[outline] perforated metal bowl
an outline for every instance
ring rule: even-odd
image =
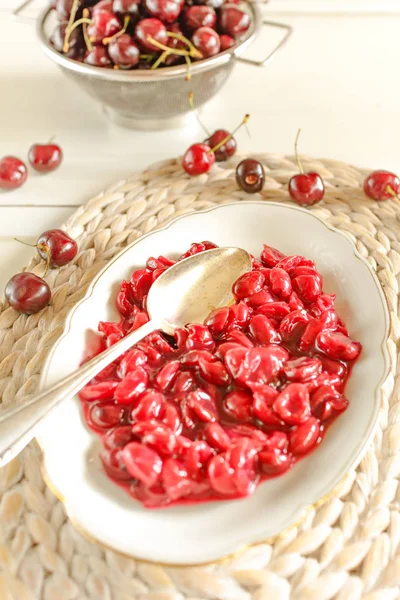
[[[51,9],[45,10],[37,21],[37,34],[42,48],[47,56],[57,63],[64,73],[78,84],[92,97],[101,104],[104,112],[112,120],[122,125],[142,129],[156,129],[174,127],[183,122],[189,111],[188,94],[193,91],[197,107],[201,106],[215,95],[227,80],[237,60],[263,68],[291,34],[291,27],[287,25],[263,20],[257,4],[247,3],[246,8],[251,17],[251,26],[246,34],[234,48],[225,51],[216,56],[192,64],[190,81],[186,81],[186,65],[162,68],[155,70],[114,70],[90,66],[67,58],[54,50],[49,40],[56,24]],[[284,36],[277,46],[263,59],[259,61],[249,59],[242,56],[247,47],[254,41],[263,24],[284,29]]]

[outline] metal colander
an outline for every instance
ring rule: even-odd
[[[78,84],[101,105],[108,117],[122,125],[143,129],[157,129],[175,126],[185,118],[189,112],[188,93],[193,90],[197,106],[201,106],[215,95],[227,80],[237,60],[262,68],[287,40],[292,30],[289,25],[262,20],[258,5],[247,2],[246,9],[250,13],[252,25],[236,46],[218,55],[192,64],[190,81],[186,80],[187,69],[185,65],[162,68],[155,70],[116,70],[94,67],[69,59],[55,51],[49,40],[55,25],[53,11],[47,8],[37,20],[37,34],[42,48],[48,57],[57,63],[64,73]],[[281,41],[263,60],[258,61],[242,57],[247,47],[254,41],[263,24],[283,29],[285,34]]]

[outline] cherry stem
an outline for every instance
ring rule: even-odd
[[[124,21],[123,28],[112,36],[104,38],[102,42],[105,45],[109,44],[110,42],[124,34],[126,31],[130,21],[130,16],[126,15],[124,19]]]
[[[387,185],[385,189],[386,193],[387,193],[393,197],[399,198],[399,197],[390,185]]]
[[[187,67],[187,73],[185,79],[186,81],[190,81],[191,79],[191,60],[189,56],[185,56],[185,59]]]
[[[93,22],[92,20],[86,17],[82,17],[82,18],[75,21],[68,31],[65,38],[63,49],[64,52],[67,52],[69,48],[69,43],[70,37],[72,33],[78,26],[86,24],[92,24]]]
[[[80,5],[80,0],[73,0],[73,2],[71,8],[70,16],[68,22],[65,32],[64,42],[63,49],[64,52],[67,52],[69,48],[69,44],[68,43],[70,35],[70,30],[75,20],[76,15]]]
[[[155,62],[151,67],[151,70],[155,70],[162,62],[164,62],[168,55],[172,53],[165,51],[164,51],[158,58]]]
[[[149,54],[140,54],[140,59],[142,59],[148,62],[149,62],[153,59],[153,55]]]
[[[93,50],[93,46],[87,32],[87,23],[86,22],[82,24],[82,28],[84,40],[88,51],[90,52]],[[85,8],[83,12],[83,16],[85,17],[89,16],[89,10]]]
[[[194,106],[194,94],[192,90],[190,93],[189,91],[189,104],[190,108],[195,115],[197,121],[205,133],[206,133],[207,137],[210,137],[210,133],[199,117],[198,113]]]
[[[300,174],[304,174],[304,170],[301,163],[298,152],[298,142],[301,131],[301,129],[299,129],[296,136],[295,143],[295,154],[296,160],[299,170]]]
[[[190,51],[185,50],[173,49],[159,42],[149,35],[147,38],[148,41],[156,47],[165,52],[179,56],[188,56],[190,55]]]
[[[197,49],[190,40],[181,34],[167,31],[167,36],[176,39],[180,41],[188,46],[190,52],[190,56],[194,58],[203,58],[203,55]]]
[[[50,144],[52,144],[54,141],[56,136],[54,135],[52,135],[47,143]]]
[[[47,276],[50,266],[51,257],[50,256],[50,251],[48,247],[46,248],[48,249],[44,250],[47,254],[46,259],[46,263],[45,270],[43,276],[43,278]]]
[[[13,239],[18,242],[24,245],[31,247],[37,248],[37,245],[35,244],[28,243],[21,240],[15,237]]]
[[[227,136],[209,151],[209,153],[214,153],[220,148],[235,135],[238,130],[247,123],[250,117],[250,114],[246,114],[243,119],[241,123],[234,129],[234,131]]]

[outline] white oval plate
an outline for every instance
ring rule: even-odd
[[[348,326],[352,337],[363,344],[363,353],[354,368],[346,389],[350,407],[329,430],[321,446],[313,453],[298,463],[289,473],[261,484],[251,497],[240,500],[152,510],[146,509],[108,479],[103,472],[98,456],[100,447],[99,439],[84,425],[78,399],[68,400],[55,409],[42,424],[37,436],[44,453],[44,469],[51,486],[64,501],[69,515],[76,525],[99,542],[116,550],[135,557],[170,564],[190,564],[212,561],[235,551],[246,545],[270,538],[297,521],[305,509],[330,493],[360,458],[373,432],[380,408],[380,388],[388,373],[389,362],[386,342],[389,330],[389,315],[384,296],[376,276],[348,238],[305,210],[283,204],[248,201],[224,205],[178,218],[166,227],[144,236],[113,259],[97,277],[83,300],[75,306],[67,321],[65,332],[55,345],[44,368],[41,380],[42,389],[56,382],[79,366],[89,330],[97,331],[97,322],[117,317],[112,303],[120,282],[152,255],[179,255],[195,241],[210,240],[221,246],[239,246],[259,256],[264,242],[288,254],[300,254],[313,259],[324,278],[324,291],[337,294],[336,309]]]

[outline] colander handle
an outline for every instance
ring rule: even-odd
[[[15,7],[12,11],[12,15],[13,19],[19,22],[24,23],[31,23],[36,20],[36,16],[30,16],[25,14],[25,10],[34,0],[22,0],[22,2]]]
[[[274,27],[282,29],[286,32],[284,36],[275,48],[263,59],[259,61],[252,59],[239,56],[235,50],[234,54],[236,59],[240,61],[254,66],[263,67],[270,61],[279,49],[283,47],[288,40],[291,35],[293,30],[292,26],[285,24],[271,21],[267,20],[263,20],[263,25],[268,26]]]

